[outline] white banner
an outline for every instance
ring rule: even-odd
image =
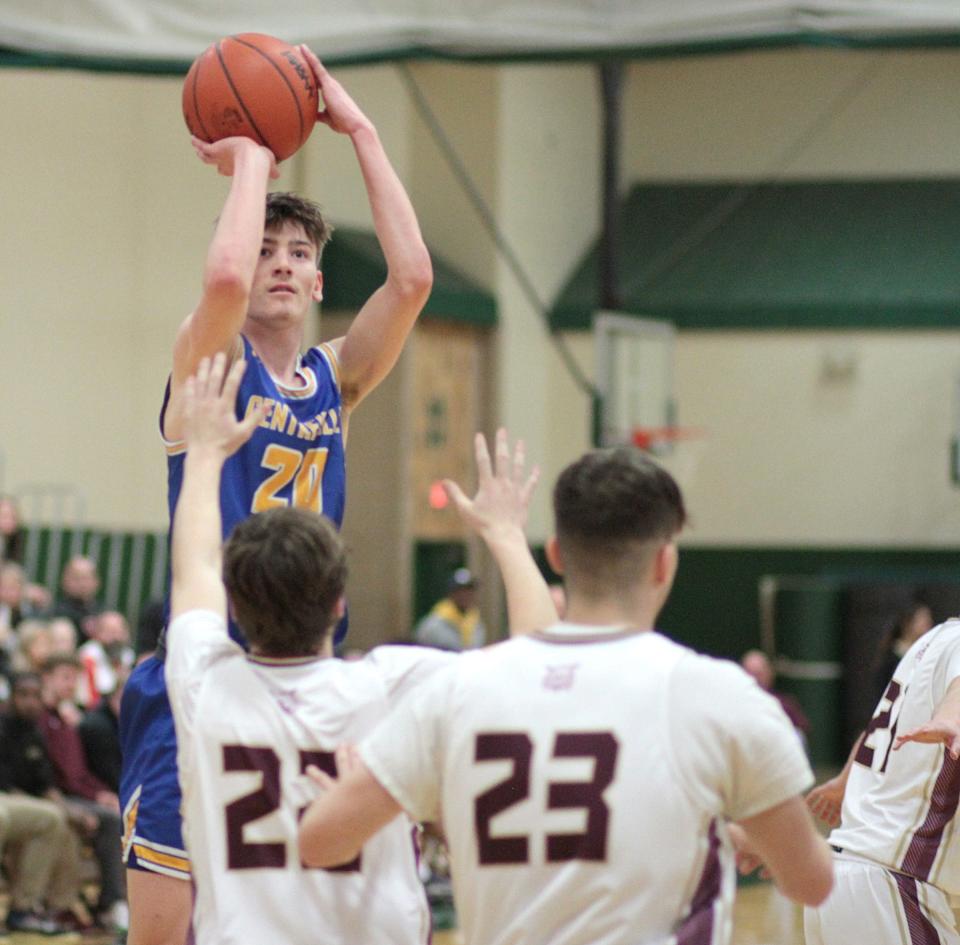
[[[420,52],[457,56],[573,55],[607,49],[640,50],[663,46],[750,42],[823,36],[880,42],[960,34],[960,4],[955,0],[812,0],[794,4],[779,0],[432,0],[308,0],[285,5],[272,0],[0,0],[0,45],[27,52],[140,60],[191,60],[215,39],[238,32],[263,32],[294,42],[307,42],[321,55],[332,60],[357,57],[383,58]]]

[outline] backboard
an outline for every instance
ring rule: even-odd
[[[637,430],[655,431],[670,430],[675,427],[676,411],[674,396],[674,362],[677,328],[668,321],[604,311],[595,314],[593,328],[596,363],[596,384],[600,398],[598,445],[607,446],[635,442]],[[654,453],[668,453],[672,448],[672,440],[666,436],[640,445]]]

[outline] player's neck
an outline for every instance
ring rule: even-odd
[[[652,629],[659,609],[659,601],[650,600],[643,598],[632,600],[603,600],[578,598],[572,594],[568,600],[564,618],[566,622],[591,626],[625,626],[642,630]]]
[[[302,653],[286,654],[287,658],[295,659],[299,658],[315,656],[324,659],[332,658],[334,655],[332,636],[328,635],[318,647],[315,651],[308,653]],[[278,654],[272,653],[268,654],[264,653],[262,649],[256,646],[250,646],[250,652],[254,657],[269,658],[277,658]]]
[[[257,323],[249,320],[244,327],[244,334],[248,339],[257,355],[275,379],[286,385],[294,386],[297,378],[297,370],[302,342],[302,330],[298,325],[278,330],[265,329]]]

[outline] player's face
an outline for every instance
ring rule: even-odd
[[[317,267],[317,248],[308,238],[302,227],[294,223],[287,223],[282,228],[266,230],[251,292],[249,317],[257,320],[302,322],[312,302],[321,299],[322,280]]]

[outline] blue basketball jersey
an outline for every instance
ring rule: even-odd
[[[258,512],[291,505],[324,514],[340,528],[345,506],[345,459],[337,356],[327,343],[310,349],[299,361],[297,372],[300,387],[288,388],[274,379],[246,338],[241,336],[247,368],[237,394],[236,413],[239,419],[265,401],[270,410],[248,442],[226,461],[222,474],[220,496],[223,538],[227,538],[237,523]],[[168,502],[171,526],[182,483],[186,444],[165,441],[168,455]],[[160,416],[161,432],[169,395],[169,382]]]

